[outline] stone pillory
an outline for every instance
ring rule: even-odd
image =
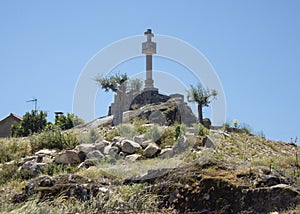
[[[146,73],[145,86],[143,91],[135,92],[134,91],[128,92],[123,95],[125,100],[123,104],[117,103],[118,98],[116,97],[120,95],[115,94],[114,103],[112,103],[109,109],[108,115],[113,115],[118,113],[118,108],[123,108],[122,111],[134,110],[142,107],[147,105],[151,105],[145,114],[140,114],[145,116],[148,120],[153,122],[152,117],[156,115],[161,115],[165,109],[173,109],[172,114],[167,116],[167,119],[174,118],[170,120],[184,123],[189,125],[196,122],[196,118],[193,113],[189,106],[184,101],[184,96],[180,94],[176,94],[166,95],[159,93],[159,89],[154,87],[154,81],[152,76],[153,72],[152,67],[152,55],[156,53],[156,43],[151,40],[154,35],[151,29],[147,29],[147,30],[144,34],[146,37],[146,41],[142,43],[142,54],[146,54]],[[158,109],[161,107],[163,109]]]
[[[146,55],[146,75],[145,86],[145,90],[154,89],[154,82],[152,76],[152,55],[155,54],[156,54],[156,43],[151,41],[151,38],[155,36],[154,35],[151,30],[152,29],[146,29],[148,30],[144,33],[147,37],[147,41],[142,43],[142,53]]]

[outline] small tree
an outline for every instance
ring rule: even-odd
[[[198,118],[200,123],[203,124],[203,110],[202,112],[203,107],[208,107],[210,103],[210,99],[211,97],[215,97],[217,96],[217,92],[215,89],[211,90],[208,89],[206,90],[202,87],[200,83],[196,86],[190,85],[190,89],[188,92],[188,101],[191,102],[196,102],[198,105]]]
[[[76,126],[84,123],[84,121],[73,114],[67,113],[67,115],[61,115],[55,118],[55,125],[57,125],[61,130],[65,130],[70,129]]]
[[[116,109],[116,113],[114,114],[113,121],[113,125],[115,126],[122,123],[123,119],[123,108],[125,100],[126,92],[126,87],[125,83],[128,79],[127,74],[120,74],[118,73],[109,77],[97,77],[96,80],[102,89],[103,89],[107,92],[110,90],[116,93],[117,95],[117,99],[115,104],[117,105]]]
[[[47,124],[47,118],[46,120],[47,114],[47,113],[43,111],[32,110],[31,112],[27,112],[23,117],[23,120],[18,124],[13,124],[11,128],[11,136],[15,137],[19,137],[26,136],[43,131]]]
[[[138,93],[142,91],[143,87],[143,81],[140,79],[137,78],[133,79],[129,79],[127,85],[126,83],[127,89],[128,92]]]

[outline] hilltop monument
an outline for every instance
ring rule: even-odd
[[[146,77],[144,81],[144,90],[137,92],[131,91],[124,94],[124,102],[120,103],[116,93],[115,96],[114,101],[109,108],[108,115],[113,115],[117,114],[120,110],[121,107],[123,112],[130,110],[135,110],[147,105],[151,104],[152,107],[145,112],[141,112],[139,116],[145,118],[150,122],[158,121],[156,117],[160,117],[159,121],[163,121],[162,124],[170,123],[175,121],[186,124],[192,124],[196,122],[196,118],[191,109],[184,100],[184,96],[181,94],[176,94],[176,93],[169,95],[160,94],[159,89],[154,87],[153,72],[152,68],[153,66],[153,55],[156,54],[156,43],[151,40],[154,36],[151,29],[147,29],[147,31],[143,33],[146,37],[146,41],[142,43],[142,54],[146,54]],[[161,110],[153,108],[154,104],[158,109],[160,105]]]

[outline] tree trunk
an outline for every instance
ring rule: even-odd
[[[203,124],[203,115],[202,108],[202,104],[198,104],[198,115],[199,123]]]
[[[116,99],[117,98],[115,101],[115,106],[116,104],[115,111],[113,116],[113,120],[112,122],[113,126],[116,126],[120,124],[121,122],[122,124],[122,105],[121,103],[122,97],[121,93],[117,93]]]
[[[116,111],[113,117],[113,126],[118,126],[116,125],[122,124],[123,120],[123,114],[124,108],[126,97],[126,89],[125,84],[122,84],[117,92],[117,93]]]

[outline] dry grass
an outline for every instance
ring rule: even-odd
[[[106,194],[99,193],[97,196],[93,197],[88,201],[80,201],[72,197],[62,196],[55,198],[52,200],[40,201],[37,196],[25,202],[17,204],[6,203],[10,196],[7,194],[1,194],[0,199],[1,204],[0,209],[0,213],[23,213],[27,214],[42,213],[48,214],[64,213],[133,213],[158,212],[157,206],[158,202],[158,196],[154,194],[146,192],[145,190],[147,186],[143,184],[137,184],[133,185],[123,185],[110,188],[108,193]]]
[[[175,156],[171,158],[166,159],[162,159],[158,158],[148,159],[132,162],[130,162],[123,160],[118,161],[116,164],[109,164],[109,163],[101,165],[98,166],[98,170],[100,173],[104,172],[108,174],[112,175],[120,179],[122,179],[134,176],[143,174],[150,170],[160,169],[165,168],[175,168],[179,166],[183,163],[183,158],[184,154],[179,156]]]

